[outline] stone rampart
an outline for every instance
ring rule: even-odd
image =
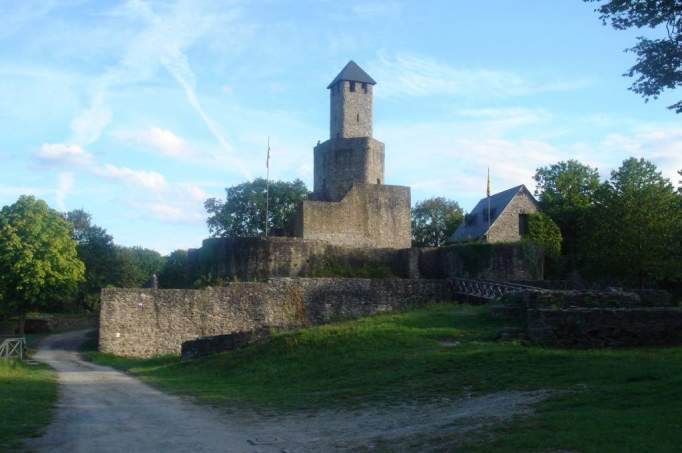
[[[100,316],[100,351],[123,356],[146,357],[168,354],[179,355],[182,342],[200,337],[228,334],[264,328],[288,328],[320,324],[338,319],[353,318],[420,305],[434,301],[453,300],[452,288],[448,280],[374,279],[307,279],[274,278],[266,282],[231,283],[227,286],[202,290],[147,289],[103,289]]]

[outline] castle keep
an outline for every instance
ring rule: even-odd
[[[330,138],[314,147],[314,190],[310,199],[302,203],[297,214],[294,225],[294,235],[306,239],[321,240],[332,245],[355,247],[405,249],[411,246],[410,202],[410,187],[388,185],[384,184],[384,144],[372,137],[373,125],[372,113],[373,93],[375,81],[355,63],[351,60],[329,85],[330,97]]]

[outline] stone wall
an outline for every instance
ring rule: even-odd
[[[646,292],[645,301],[637,293],[617,291],[577,290],[536,290],[505,295],[500,304],[491,308],[491,315],[505,319],[514,326],[520,336],[538,344],[560,347],[608,347],[682,344],[682,308],[669,306],[651,306],[656,303],[650,298],[654,293]]]
[[[409,260],[405,251],[385,248],[364,248],[336,246],[323,241],[284,237],[271,237],[269,238],[213,238],[204,240],[202,248],[189,251],[189,263],[195,280],[201,276],[243,281],[262,280],[271,277],[295,277],[315,275],[329,262],[346,267],[360,267],[367,264],[380,265],[388,269],[397,277],[419,277],[409,273]]]
[[[319,201],[341,201],[354,184],[384,184],[384,168],[385,152],[383,143],[369,137],[359,137],[361,138],[331,139],[317,145],[314,149],[314,189],[311,199]]]
[[[335,245],[350,247],[385,248],[403,249],[411,247],[410,191],[409,187],[371,184],[355,184],[340,202],[308,201],[301,203],[295,220],[294,235],[305,239],[320,240]]]
[[[179,354],[182,342],[200,337],[229,334],[263,328],[288,328],[326,323],[338,319],[353,318],[420,305],[430,302],[453,300],[452,287],[447,280],[369,279],[301,279],[278,278],[263,282],[233,283],[223,287],[198,290],[130,289],[103,288],[100,316],[100,351],[123,356],[146,357],[167,354]]]
[[[372,109],[373,87],[371,84],[365,84],[357,82],[345,81],[340,81],[330,88],[330,138],[339,138],[370,137],[373,135],[372,128],[373,121],[372,116]],[[351,83],[353,83],[355,90],[351,92]]]
[[[520,215],[538,212],[538,207],[532,198],[524,191],[519,191],[512,199],[507,206],[495,220],[491,226],[487,234],[487,242],[493,243],[498,242],[515,242],[521,240],[520,229]]]
[[[518,243],[504,244],[475,243],[473,244],[461,244],[436,248],[426,248],[420,249],[419,264],[420,275],[427,278],[450,278],[455,277],[507,281],[538,280],[543,279],[543,266],[544,256],[539,248],[531,245]]]

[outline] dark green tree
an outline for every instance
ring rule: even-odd
[[[266,179],[258,178],[253,181],[226,188],[226,201],[213,198],[206,200],[205,207],[209,215],[207,222],[210,233],[214,237],[255,237],[264,234],[265,224],[266,198]],[[298,204],[307,198],[309,192],[304,183],[298,179],[292,182],[280,181],[271,181],[269,187],[269,204],[268,227],[272,235],[282,235],[296,211]]]
[[[529,231],[528,232],[528,240],[542,247],[546,257],[550,259],[555,259],[560,255],[562,239],[561,231],[554,221],[548,216],[541,212],[530,214],[528,222]]]
[[[166,258],[163,268],[159,274],[159,285],[163,288],[192,288],[196,279],[194,270],[190,262],[187,250],[175,250]]]
[[[418,247],[435,247],[443,245],[451,236],[463,220],[463,211],[457,202],[443,197],[434,197],[422,201],[416,204],[411,213],[412,221],[412,245]]]
[[[117,263],[114,278],[113,285],[120,287],[130,287],[128,288],[141,287],[150,281],[153,275],[158,275],[164,267],[164,258],[156,251],[136,246],[134,247],[126,247],[115,245]]]
[[[680,281],[682,277],[680,233],[682,229],[682,208],[679,197],[669,180],[663,177],[654,164],[644,159],[629,158],[619,168],[612,172],[610,180],[602,185],[595,195],[595,205],[590,216],[592,231],[581,245],[590,261],[593,274],[619,280],[628,285],[637,285],[641,286],[663,281]]]
[[[604,24],[610,23],[615,29],[622,30],[633,28],[648,28],[660,31],[661,37],[657,39],[638,37],[637,45],[627,50],[637,55],[637,61],[624,75],[636,78],[630,89],[646,99],[656,98],[666,89],[672,90],[682,85],[682,2],[678,0],[609,0],[600,5],[596,10]],[[682,113],[682,100],[668,107],[678,113]],[[602,2],[602,0],[583,0],[589,2]]]
[[[67,213],[65,217],[73,225],[72,237],[77,243],[78,256],[85,265],[85,279],[79,286],[78,301],[82,308],[89,309],[96,309],[99,304],[101,289],[115,283],[117,270],[119,262],[112,236],[107,234],[106,230],[92,223],[91,215],[83,210],[74,210]]]
[[[83,280],[84,266],[77,256],[76,243],[71,237],[71,226],[58,211],[50,209],[46,203],[31,196],[22,196],[12,205],[3,207],[0,213],[0,290],[4,311],[19,315],[19,330],[23,335],[25,315],[30,310],[39,309],[48,305],[51,299],[64,299],[75,292],[78,283]]]
[[[560,161],[550,166],[538,168],[534,177],[536,184],[535,194],[539,201],[542,211],[552,218],[560,228],[563,239],[563,248],[564,254],[574,257],[578,254],[577,245],[578,239],[584,232],[586,214],[594,201],[595,194],[600,184],[598,170],[583,164],[576,160]]]

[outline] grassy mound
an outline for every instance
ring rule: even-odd
[[[568,449],[578,451],[674,451],[682,442],[682,348],[573,351],[550,349],[492,340],[498,325],[486,315],[485,307],[437,305],[427,308],[277,334],[267,343],[187,362],[171,357],[142,360],[120,358],[98,353],[88,353],[95,362],[121,368],[163,389],[213,403],[233,402],[290,408],[349,405],[371,402],[383,403],[457,396],[471,392],[482,393],[507,390],[558,389],[557,396],[538,407],[538,415],[504,427],[486,444],[469,446],[471,450],[520,451]]]
[[[27,365],[19,361],[0,359],[0,429],[0,450],[18,447],[20,439],[35,435],[49,422],[51,411],[57,397],[57,384],[55,378],[55,372],[45,365]]]

